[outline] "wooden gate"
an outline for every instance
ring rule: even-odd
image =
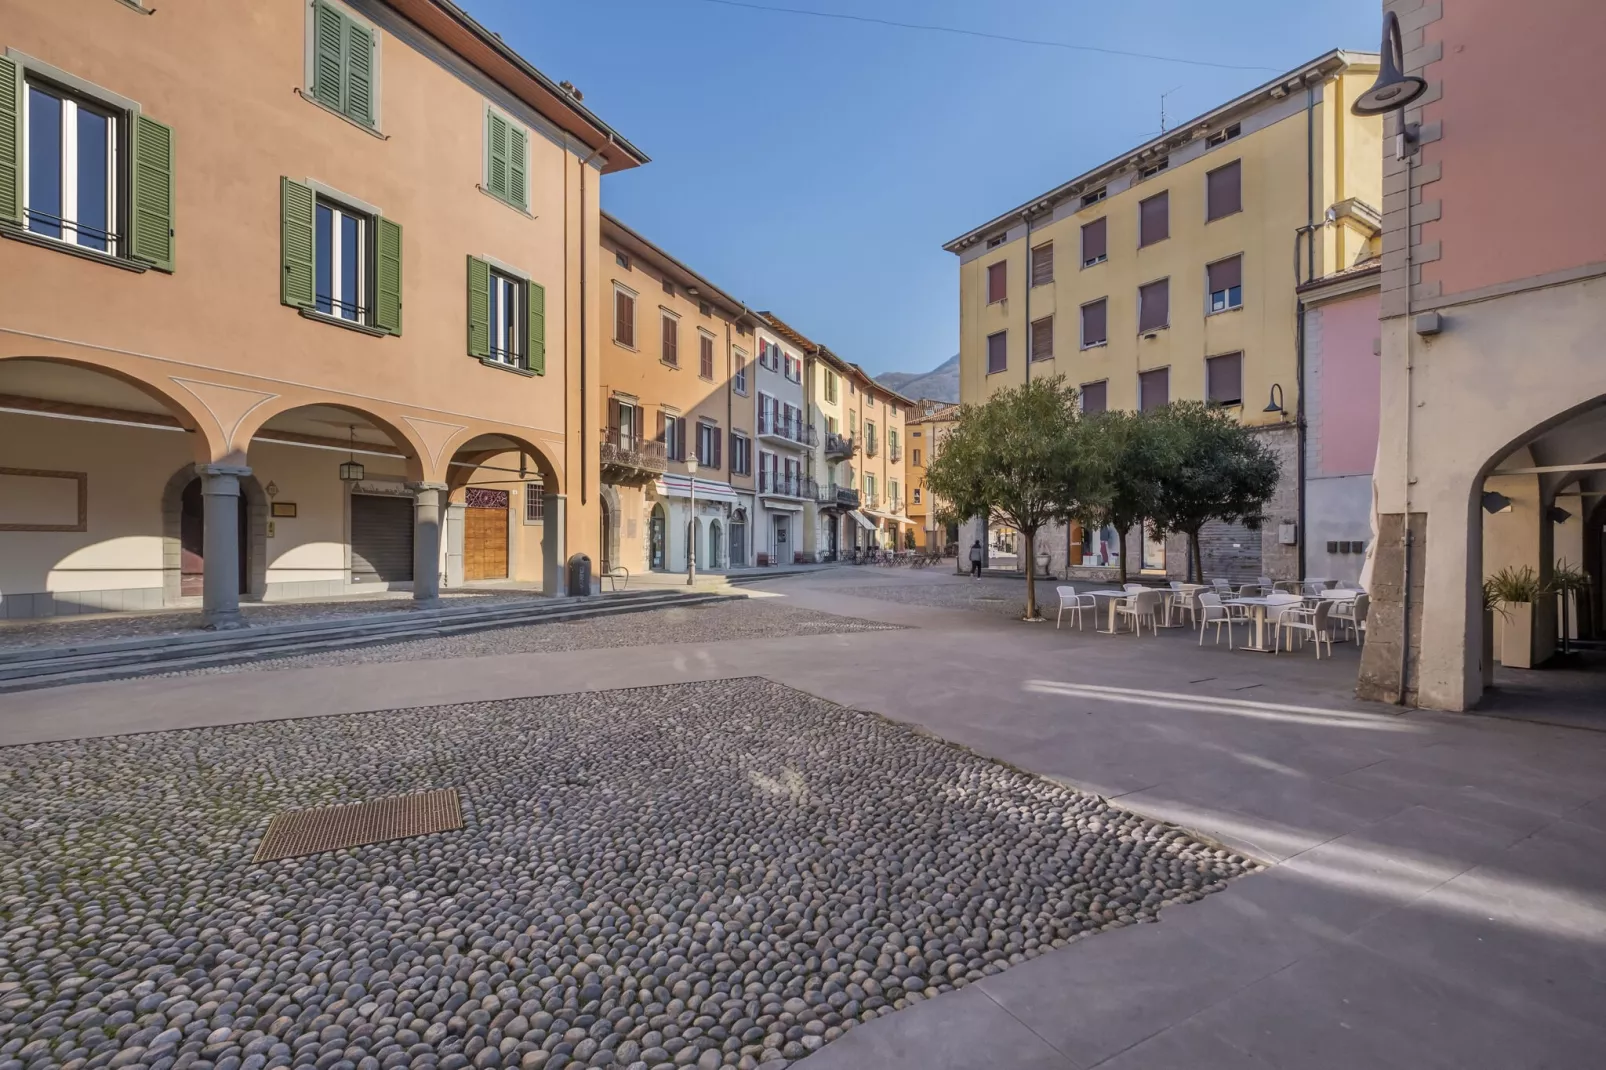
[[[469,486],[465,497],[464,574],[467,581],[502,579],[508,578],[509,538],[509,491]]]

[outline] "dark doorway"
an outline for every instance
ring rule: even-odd
[[[839,557],[839,532],[841,520],[839,516],[833,514],[828,517],[827,527],[828,539],[827,560],[836,561]]]
[[[405,582],[413,579],[414,502],[408,497],[353,494],[350,499],[351,539],[351,577],[354,582]],[[505,532],[505,508],[503,512]]]
[[[186,485],[181,497],[180,535],[181,551],[180,596],[199,596],[203,594],[205,565],[204,561],[205,529],[204,498],[201,478],[194,478]],[[249,517],[247,501],[243,493],[237,496],[238,560],[239,571],[238,594],[249,594],[248,570]]]
[[[661,570],[665,568],[665,545],[666,531],[664,510],[661,504],[654,504],[649,526],[649,557],[650,569]]]
[[[599,536],[599,553],[601,560],[601,568],[602,574],[606,574],[612,567],[612,562],[610,556],[610,535],[613,521],[612,512],[606,500],[602,498],[599,502],[600,507],[599,512],[600,523]]]

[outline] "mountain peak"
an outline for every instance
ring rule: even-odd
[[[925,398],[954,403],[959,402],[959,354],[955,355],[926,372],[886,372],[875,377],[875,381],[913,400]]]

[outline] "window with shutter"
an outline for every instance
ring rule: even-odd
[[[23,196],[22,179],[22,134],[23,102],[25,98],[20,68],[15,62],[0,55],[0,220],[18,225],[22,223]]]
[[[714,341],[712,337],[699,333],[699,373],[701,378],[712,381],[714,377]]]
[[[1241,161],[1234,161],[1207,174],[1207,222],[1242,211],[1241,181]]]
[[[1051,316],[1034,321],[1031,326],[1032,361],[1038,361],[1053,359],[1053,318]]]
[[[485,170],[485,191],[506,203],[521,210],[527,210],[528,137],[526,130],[487,106],[485,130],[486,155]]]
[[[661,360],[666,364],[673,366],[678,365],[678,319],[666,313],[661,318]]]
[[[988,375],[1003,372],[1007,366],[1007,331],[1002,331],[990,335],[987,340],[987,367]]]
[[[1209,295],[1209,312],[1214,313],[1240,308],[1242,304],[1242,259],[1240,254],[1212,264],[1207,267],[1207,291]]]
[[[1031,286],[1038,286],[1052,283],[1054,275],[1054,244],[1050,242],[1036,247],[1032,251]]]
[[[1147,333],[1165,328],[1169,325],[1169,279],[1162,279],[1143,285],[1139,291],[1139,334]]]
[[[1207,399],[1212,405],[1237,405],[1242,403],[1242,352],[1206,358]]]
[[[543,285],[532,281],[526,283],[526,297],[528,313],[527,330],[528,344],[526,363],[527,369],[537,375],[545,375],[545,290]]]
[[[1082,384],[1080,388],[1081,410],[1084,415],[1090,415],[1106,411],[1107,405],[1107,380]]]
[[[1088,267],[1104,262],[1107,258],[1107,218],[1101,218],[1084,225],[1082,229],[1082,246],[1083,268]]]
[[[1139,408],[1145,411],[1164,406],[1169,403],[1169,368],[1164,368],[1139,373]]]
[[[1107,341],[1107,299],[1102,298],[1081,307],[1081,347],[1085,349],[1105,345]]]
[[[1004,301],[1007,296],[1007,262],[999,262],[989,266],[987,272],[988,304]]]
[[[635,300],[633,295],[621,290],[615,290],[615,341],[619,344],[631,348],[635,348]]]
[[[402,329],[402,227],[393,220],[380,218],[376,220],[375,277],[375,297],[374,326],[400,337]]]
[[[309,53],[311,66],[308,72],[309,98],[365,127],[372,128],[377,125],[378,48],[376,30],[327,0],[315,0],[309,10],[308,32],[312,43]]]
[[[491,356],[490,326],[491,321],[490,302],[490,267],[486,261],[470,256],[467,260],[467,290],[468,326],[467,349],[470,356],[487,359]]]
[[[311,307],[314,300],[314,194],[310,188],[286,177],[281,180],[281,232],[283,265],[281,279],[281,302],[300,309]]]
[[[1165,240],[1169,237],[1169,196],[1167,190],[1140,202],[1140,248]]]

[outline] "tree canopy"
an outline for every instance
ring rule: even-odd
[[[928,467],[925,482],[940,503],[939,516],[946,523],[982,515],[1020,531],[1025,541],[1027,588],[1026,619],[1038,618],[1034,575],[1036,535],[1045,525],[1074,516],[1083,492],[1083,448],[1076,390],[1055,376],[1000,390],[983,403],[961,405],[955,426]]]
[[[1084,419],[1079,451],[1084,474],[1075,517],[1095,531],[1109,525],[1120,536],[1122,551],[1119,557],[1120,580],[1127,581],[1126,539],[1129,531],[1156,512],[1160,504],[1160,479],[1174,460],[1170,439],[1156,434],[1151,414],[1109,410]]]

